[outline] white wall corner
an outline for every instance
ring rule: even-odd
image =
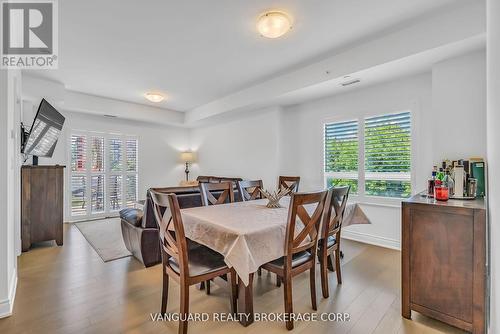
[[[500,215],[500,207],[498,203],[500,202],[500,149],[498,144],[500,140],[500,133],[498,130],[500,126],[500,11],[500,1],[496,0],[488,0],[487,5],[487,44],[487,144],[488,180],[488,206],[489,220],[488,224],[490,237],[489,248],[489,271],[490,271],[488,295],[490,301],[489,310],[489,333],[500,333]]]
[[[0,318],[2,318],[7,317],[12,315],[15,298],[17,287],[18,278],[17,274],[17,270],[15,270],[12,275],[11,280],[10,278],[9,291],[8,298],[0,301]]]

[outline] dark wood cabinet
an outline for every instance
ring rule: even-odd
[[[55,240],[58,246],[63,245],[63,208],[64,176],[64,166],[23,166],[21,170],[21,229],[22,251],[28,251],[32,243],[46,241]]]
[[[417,195],[402,203],[402,316],[410,319],[412,310],[473,333],[485,333],[486,244],[486,212],[484,199],[470,201],[460,200],[450,200],[446,202],[440,202]]]

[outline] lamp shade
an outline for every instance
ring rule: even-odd
[[[181,152],[181,161],[190,163],[195,162],[196,159],[195,156],[194,152],[186,151],[188,152]]]

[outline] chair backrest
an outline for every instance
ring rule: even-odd
[[[197,181],[200,183],[217,183],[226,182],[230,181],[233,182],[233,186],[236,186],[236,182],[242,180],[241,178],[233,177],[231,177],[209,176],[202,175],[197,177]]]
[[[262,198],[262,193],[259,191],[263,189],[263,184],[262,180],[253,180],[255,181],[248,180],[244,180],[242,181],[238,181],[238,190],[242,199],[242,201],[247,201],[251,200],[260,199]]]
[[[281,189],[283,188],[292,190],[290,191],[292,192],[298,192],[299,188],[300,178],[299,176],[279,176],[278,188]]]
[[[311,251],[315,256],[319,235],[319,230],[327,196],[327,190],[307,193],[293,193],[291,197],[288,215],[286,234],[286,252],[288,264],[291,265],[291,259],[293,254],[306,250]],[[303,229],[299,232],[297,228],[297,217],[303,225]],[[311,216],[305,206],[313,206],[316,205]]]
[[[234,202],[234,195],[233,186],[232,182],[223,182],[219,183],[201,183],[199,184],[202,202],[204,206],[221,204]],[[219,197],[214,197],[214,193],[220,193]]]
[[[154,208],[154,212],[156,220],[159,224],[159,235],[162,254],[163,266],[169,266],[168,258],[173,257],[178,264],[181,276],[185,275],[189,276],[188,267],[188,261],[187,242],[185,237],[180,208],[175,194],[171,193],[168,194],[149,189]]]
[[[343,218],[349,194],[350,186],[344,186],[342,187],[331,187],[328,191],[328,195],[326,203],[325,211],[323,217],[323,223],[322,234],[321,238],[325,240],[330,236],[337,235],[338,239],[340,236],[340,232]]]

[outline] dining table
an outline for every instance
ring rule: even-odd
[[[238,278],[238,310],[240,323],[244,326],[248,326],[254,321],[253,302],[253,277],[261,265],[284,256],[285,252],[285,240],[290,196],[285,196],[280,200],[281,208],[270,208],[266,206],[269,200],[265,199],[182,209],[181,212],[185,235],[189,239],[206,246],[223,255],[225,263],[236,271]],[[369,224],[369,221],[362,211],[357,203],[348,203],[344,214],[343,227],[354,224]]]

